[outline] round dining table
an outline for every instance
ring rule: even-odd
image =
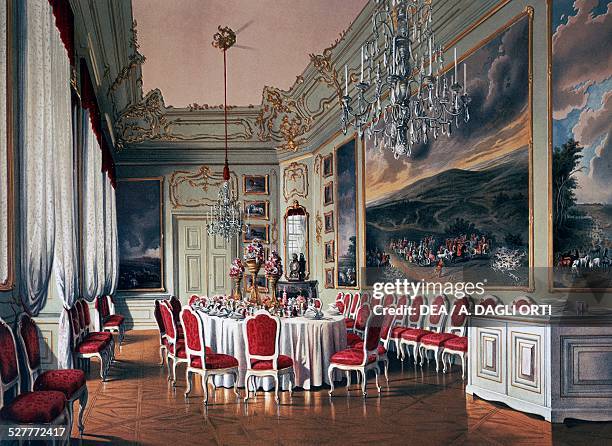
[[[322,319],[313,319],[305,317],[281,318],[280,345],[280,354],[292,357],[295,376],[295,386],[300,387],[306,390],[325,384],[330,385],[327,372],[330,362],[330,358],[335,352],[345,349],[347,345],[346,328],[343,316],[324,313]],[[226,317],[214,316],[200,311],[203,320],[205,344],[217,352],[231,355],[237,358],[239,365],[239,387],[244,387],[244,378],[247,366],[246,359],[246,347],[243,332],[244,321]],[[234,379],[231,374],[214,377],[215,386],[226,387],[233,387]],[[257,387],[267,391],[274,388],[274,383],[271,377],[258,378]],[[281,386],[282,390],[288,390],[290,384],[287,374],[281,380]]]

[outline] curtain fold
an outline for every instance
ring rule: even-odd
[[[0,112],[0,220],[0,285],[5,283],[9,280],[8,256],[9,252],[8,235],[8,157],[7,132],[7,95],[5,94],[7,90],[7,40],[7,5],[5,1],[0,1]]]
[[[104,294],[112,296],[116,289],[118,275],[117,254],[117,241],[115,189],[110,178],[105,175],[104,182],[104,235],[105,247],[104,251],[105,269],[105,273]]]
[[[54,128],[56,124],[61,125],[70,123],[70,108],[65,109],[63,96],[69,95],[69,82],[62,86],[68,66],[68,59],[54,22],[49,2],[41,0],[27,0],[25,4],[26,27],[24,76],[22,128],[21,172],[20,181],[22,228],[20,236],[21,252],[20,294],[24,307],[30,314],[37,315],[46,303],[49,280],[52,269],[55,244],[55,176],[53,171],[55,150],[50,149],[66,144],[69,136]]]

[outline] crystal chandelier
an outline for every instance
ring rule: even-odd
[[[223,28],[219,26],[218,31],[213,37],[212,45],[222,50],[224,63],[224,115],[225,137],[225,161],[223,173],[223,183],[220,188],[217,202],[213,205],[211,205],[208,217],[207,231],[210,236],[218,235],[229,241],[233,238],[238,236],[242,231],[243,226],[241,205],[231,190],[230,181],[230,174],[228,161],[227,102],[227,62],[226,51],[236,43],[236,34],[228,27]]]
[[[463,85],[458,80],[456,48],[454,52],[454,69],[449,79],[445,72],[442,47],[436,45],[432,22],[432,0],[374,0],[377,6],[372,18],[373,37],[361,47],[361,66],[360,81],[355,85],[356,99],[349,95],[348,68],[345,64],[345,90],[342,99],[342,126],[345,134],[350,123],[362,135],[365,127],[368,138],[374,137],[374,145],[381,149],[385,147],[392,150],[396,159],[404,155],[411,157],[413,146],[437,139],[440,134],[450,136],[453,126],[459,126],[461,120],[468,123],[469,117],[468,105],[470,100],[466,90],[466,67],[463,63]]]

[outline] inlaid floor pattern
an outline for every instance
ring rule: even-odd
[[[329,398],[326,388],[315,391],[296,391],[291,400],[287,392],[282,392],[280,408],[276,406],[272,393],[260,393],[246,405],[228,389],[212,390],[208,408],[203,407],[202,390],[198,378],[188,401],[183,394],[185,388],[184,365],[179,366],[177,386],[174,391],[168,382],[166,369],[158,365],[157,333],[153,331],[130,331],[105,384],[98,377],[97,363],[93,362],[88,378],[89,401],[85,414],[85,432],[81,444],[206,445],[367,445],[513,445],[597,445],[612,444],[612,423],[571,422],[561,425],[551,425],[540,418],[513,411],[505,406],[491,403],[465,395],[460,373],[456,367],[448,374],[436,373],[433,366],[420,368],[407,361],[402,370],[400,362],[392,359],[389,386],[384,385],[379,398],[371,379],[367,399],[363,399],[355,384],[348,393],[345,386],[337,387],[334,398]],[[76,429],[73,433],[73,443],[80,443]]]

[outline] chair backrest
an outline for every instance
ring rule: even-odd
[[[69,316],[69,320],[72,332],[73,345],[76,345],[80,339],[82,330],[80,324],[80,319],[78,311],[75,304],[68,310]]]
[[[158,328],[158,329],[160,336],[160,342],[161,340],[165,334],[165,328],[163,319],[160,307],[162,303],[161,299],[156,299],[155,302],[154,315]]]
[[[344,294],[343,292],[339,292],[336,296],[336,297],[335,301],[337,302],[343,300]]]
[[[387,308],[395,304],[396,298],[396,296],[392,294],[389,294],[385,296],[382,303],[383,307]]]
[[[356,316],[357,311],[361,303],[362,297],[359,293],[355,293],[352,297],[350,309],[349,317],[354,319]]]
[[[442,332],[448,315],[448,311],[449,307],[448,300],[445,295],[437,295],[433,300],[430,306],[430,314],[428,318],[428,329],[432,331],[438,332]],[[443,306],[446,310],[441,310]]]
[[[174,319],[171,307],[169,302],[165,300],[161,302],[160,307],[164,328],[165,334],[169,342],[172,346],[176,346],[177,336],[177,329],[176,322]]]
[[[371,304],[371,295],[367,292],[362,292],[361,295],[361,303],[367,303]]]
[[[172,313],[175,321],[178,323],[179,319],[179,317],[182,307],[180,300],[175,296],[171,296],[170,300],[169,301],[171,308]]]
[[[280,347],[280,329],[281,325],[280,318],[270,315],[267,310],[259,310],[254,315],[247,317],[243,326],[243,334],[246,346],[246,357],[249,368],[252,359],[261,360],[272,360],[273,368],[278,369],[278,359]]]
[[[381,337],[381,333],[385,316],[381,315],[378,315],[371,311],[370,305],[366,303],[361,306],[367,308],[368,315],[365,323],[363,349],[363,360],[361,365],[365,365],[369,357],[377,354],[379,344]]]
[[[346,317],[350,317],[350,315],[352,307],[352,295],[349,293],[345,293],[345,294],[342,301],[344,309],[343,310],[343,315]]]
[[[485,295],[481,298],[480,303],[480,305],[485,308],[493,308],[501,303],[500,299],[496,296],[492,295]]]
[[[91,316],[88,302],[83,300],[82,305],[84,316],[85,327],[89,330],[89,329],[91,325]]]
[[[445,332],[461,336],[466,336],[466,327],[468,316],[468,312],[471,306],[471,300],[467,295],[462,298],[456,298],[453,302],[450,314],[450,321],[447,322]]]
[[[392,327],[396,318],[401,317],[394,314],[389,313],[395,313],[395,311],[388,312],[384,316],[381,329],[380,338],[386,346],[389,336]],[[388,309],[396,310],[395,305],[391,305]]]
[[[189,307],[190,306],[194,304],[199,298],[199,296],[197,295],[193,295],[189,298],[188,303]]]
[[[393,322],[393,326],[404,326],[406,322],[408,315],[408,301],[409,299],[407,295],[400,295],[397,300],[395,307],[398,311],[405,314],[395,316]]]
[[[424,321],[424,315],[422,311],[422,308],[427,305],[427,298],[421,295],[417,295],[412,298],[412,300],[409,311],[410,313],[406,319],[406,326],[412,328],[422,328]]]
[[[96,307],[97,309],[102,322],[104,322],[110,315],[110,309],[108,301],[107,296],[97,296],[96,299]]]
[[[512,303],[512,307],[518,310],[519,310],[524,307],[530,307],[530,306],[535,304],[534,300],[528,296],[522,295],[524,296],[519,296],[514,299]]]
[[[356,333],[363,334],[365,331],[366,325],[369,317],[372,312],[372,308],[369,303],[363,303],[359,308],[356,314],[355,319],[355,323],[353,328]]]
[[[79,321],[79,325],[86,333],[88,330],[88,325],[86,324],[86,320],[84,306],[86,305],[84,301],[80,299],[78,299],[75,303],[76,310],[78,314]]]
[[[4,406],[4,396],[7,391],[16,386],[16,395],[20,394],[20,378],[16,344],[12,329],[0,318],[0,407]]]
[[[313,304],[316,309],[321,309],[322,305],[322,303],[321,299],[317,298],[316,297],[313,301]]]
[[[185,345],[187,357],[191,363],[192,359],[200,357],[202,368],[206,368],[205,347],[203,323],[200,315],[189,306],[184,306],[180,313],[180,319],[183,329],[185,340]]]
[[[25,357],[25,361],[29,375],[29,387],[31,391],[33,388],[34,382],[41,370],[40,349],[38,329],[34,320],[26,313],[22,313],[19,319],[17,332],[17,336],[20,342],[21,347],[26,354]]]

